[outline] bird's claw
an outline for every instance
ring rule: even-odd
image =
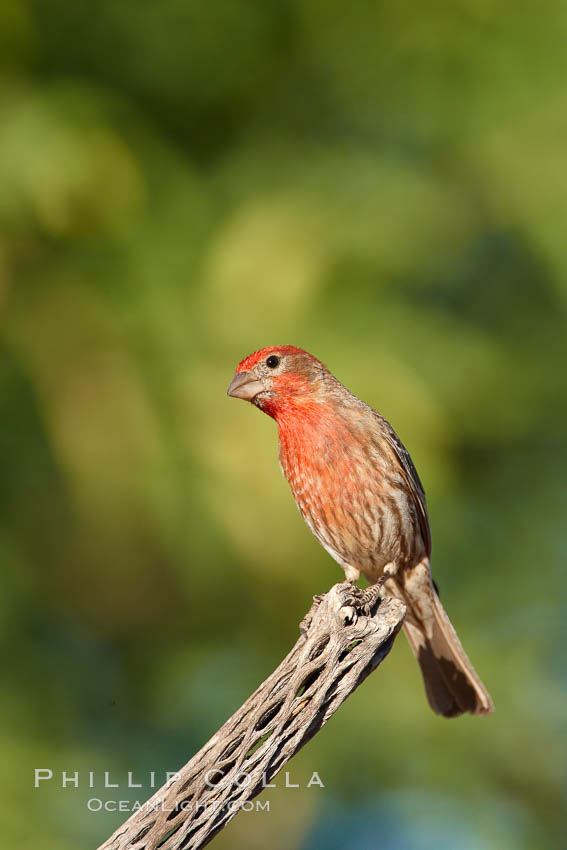
[[[375,584],[370,586],[363,591],[358,603],[366,616],[370,616],[371,613],[377,601],[382,599],[383,595],[383,588],[384,582],[380,581]]]
[[[342,586],[342,605],[339,611],[339,616],[344,625],[351,625],[355,624],[359,616],[370,616],[376,602],[382,595],[382,583],[373,585],[363,590],[359,588],[347,581]]]

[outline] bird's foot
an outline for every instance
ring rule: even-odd
[[[384,582],[380,580],[376,584],[371,585],[362,592],[358,600],[358,604],[366,616],[370,616],[370,615],[378,600],[381,600],[383,596],[383,588]]]
[[[339,584],[342,601],[344,605],[355,606],[359,603],[360,595],[362,592],[360,588],[350,579],[348,578]]]
[[[376,584],[370,586],[363,590],[347,581],[340,584],[342,605],[339,614],[345,625],[351,625],[355,623],[359,616],[371,616],[372,611],[375,607],[377,602],[382,596],[382,586]]]

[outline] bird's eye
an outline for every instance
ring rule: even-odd
[[[270,355],[266,360],[266,365],[270,368],[276,368],[280,362],[280,358],[278,356],[274,355]]]

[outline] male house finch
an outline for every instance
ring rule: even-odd
[[[363,572],[372,584],[382,579],[388,591],[402,600],[408,608],[403,628],[421,669],[429,702],[434,711],[449,718],[466,712],[485,715],[493,711],[493,702],[470,662],[439,599],[430,571],[431,536],[424,491],[410,456],[388,422],[377,412],[346,389],[317,358],[295,346],[276,346],[259,350],[241,361],[227,391],[230,396],[247,400],[275,419],[278,426],[280,464],[301,513],[312,533],[344,570],[347,579],[355,583]]]

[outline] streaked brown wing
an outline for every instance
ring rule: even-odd
[[[376,412],[382,426],[384,435],[387,441],[392,448],[398,460],[409,489],[413,496],[418,513],[421,532],[428,556],[431,554],[431,531],[427,512],[425,492],[410,455],[387,420]]]

